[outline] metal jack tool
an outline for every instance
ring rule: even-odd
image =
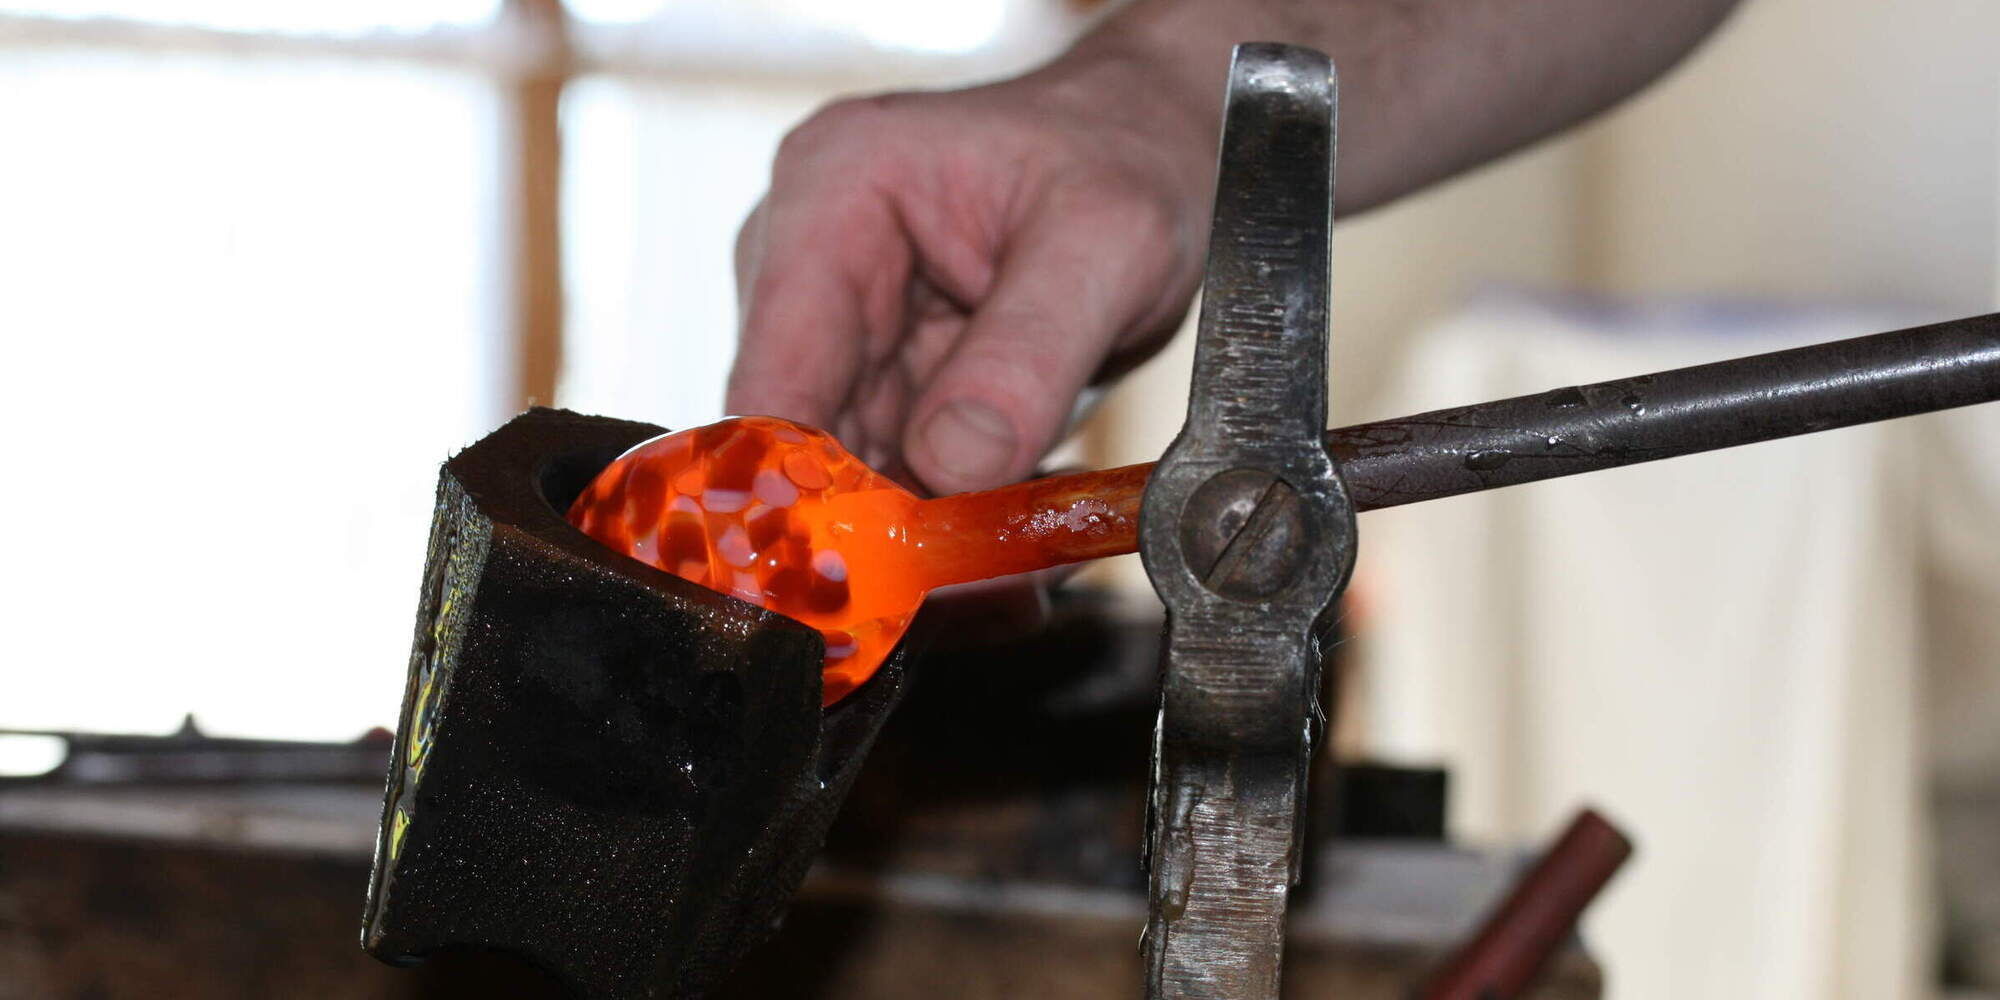
[[[1149,997],[1261,1000],[1278,996],[1285,901],[1299,873],[1299,819],[1316,728],[1320,630],[1354,563],[1354,509],[1325,443],[1328,304],[1336,83],[1326,55],[1271,43],[1240,45],[1232,62],[1188,419],[1149,481],[1141,516],[1139,551],[1168,612],[1164,682],[1155,746],[1149,853],[1152,906],[1145,936]]]

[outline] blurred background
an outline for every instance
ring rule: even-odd
[[[731,244],[787,128],[838,94],[991,80],[1047,59],[1088,23],[1098,4],[1038,0],[0,0],[0,341],[20,406],[0,434],[16,470],[0,506],[12,525],[0,646],[0,728],[167,734],[190,716],[208,734],[345,741],[396,717],[438,463],[532,401],[681,427],[717,419],[735,331]],[[1527,843],[1591,800],[1636,831],[1642,853],[1587,924],[1615,997],[2000,995],[2000,413],[1988,407],[1367,515],[1334,752],[1449,767],[1451,832],[1470,843]],[[1750,0],[1718,36],[1657,88],[1580,131],[1335,229],[1334,423],[1339,424],[1994,310],[2000,291],[2000,7],[1988,0]],[[1115,391],[1071,445],[1076,462],[1106,466],[1156,458],[1182,421],[1190,346],[1185,338]],[[1134,558],[1086,574],[1142,616],[1151,595]],[[0,774],[49,768],[48,743],[0,737]]]

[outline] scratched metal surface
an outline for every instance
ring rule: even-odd
[[[1277,997],[1286,899],[1297,872],[1297,822],[1314,719],[1319,657],[1315,630],[1352,566],[1352,510],[1321,437],[1324,428],[1335,82],[1327,57],[1306,49],[1255,43],[1239,47],[1232,65],[1188,421],[1151,478],[1142,508],[1140,553],[1169,613],[1161,713],[1156,737],[1149,845],[1151,910],[1145,940],[1150,997],[1249,1000]]]

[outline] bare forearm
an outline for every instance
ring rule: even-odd
[[[1722,21],[1738,0],[1140,0],[1115,14],[1045,72],[1059,78],[1087,66],[1117,61],[1143,75],[1141,102],[1173,103],[1188,135],[1214,136],[1230,47],[1240,41],[1269,40],[1311,45],[1332,54],[1341,78],[1339,199],[1344,212],[1378,205],[1559,131],[1619,101],[1665,72]]]
[[[1177,328],[1200,281],[1213,182],[1214,152],[1230,46],[1251,39],[1309,44],[1333,54],[1341,77],[1339,203],[1349,213],[1388,201],[1579,121],[1643,86],[1684,54],[1724,17],[1735,0],[1141,0],[1119,10],[1063,56],[1031,74],[968,90],[890,94],[841,102],[822,110],[786,137],[773,164],[771,188],[739,237],[737,261],[745,318],[727,405],[732,413],[780,415],[833,429],[850,450],[939,494],[991,488],[1026,476],[1061,433],[1080,390],[1156,350]]]

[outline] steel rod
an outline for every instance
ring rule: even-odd
[[[2000,312],[1903,330],[1330,430],[1326,437],[1359,510],[1378,509],[2000,399]]]

